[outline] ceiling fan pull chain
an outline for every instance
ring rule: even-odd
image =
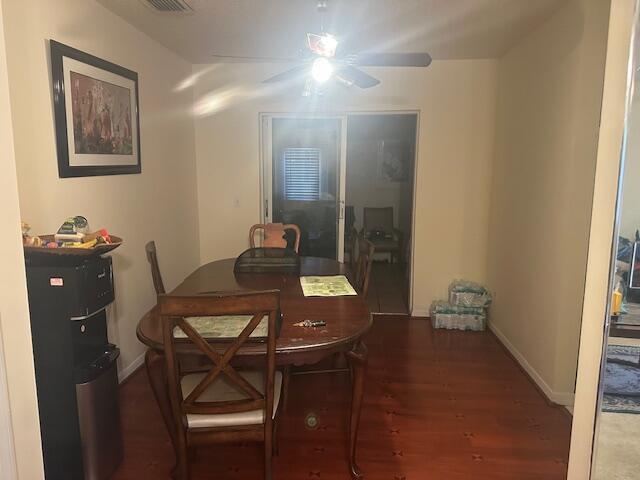
[[[327,5],[327,1],[325,0],[318,0],[317,5],[317,11],[319,12],[320,16],[320,21],[321,33],[324,34],[324,17],[328,7]]]

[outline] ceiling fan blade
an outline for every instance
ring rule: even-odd
[[[300,61],[300,58],[286,57],[251,56],[224,55],[216,54],[209,55],[216,61],[223,62],[235,62],[276,63],[294,63]]]
[[[378,85],[380,81],[359,69],[353,66],[347,65],[337,69],[335,75],[348,84],[354,84],[361,88],[369,88]]]
[[[290,69],[275,75],[262,81],[262,83],[273,83],[285,81],[291,81],[299,79],[303,79],[309,72],[309,65],[299,65]]]
[[[425,67],[429,66],[432,60],[431,56],[427,53],[363,53],[352,56],[354,57],[352,62],[354,65],[363,66],[378,66],[401,67]]]

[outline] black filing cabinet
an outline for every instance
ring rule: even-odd
[[[114,299],[112,258],[96,256],[88,257],[48,254],[26,255],[26,265],[33,349],[46,480],[106,480],[122,461],[123,452],[121,426],[117,397],[117,376],[116,361],[120,350],[108,341],[105,309]]]

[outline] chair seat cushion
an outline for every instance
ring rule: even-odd
[[[264,424],[264,409],[251,410],[252,411],[223,414],[186,414],[189,428],[227,427]],[[198,399],[198,401],[220,402],[227,401],[245,400],[249,397],[222,374],[221,374]],[[181,383],[183,398],[189,395],[207,373],[195,373],[186,375],[182,378]],[[238,371],[244,378],[260,392],[264,392],[265,376],[264,372],[258,371]],[[274,418],[280,401],[282,382],[282,373],[276,370],[274,382],[274,399],[273,416]]]

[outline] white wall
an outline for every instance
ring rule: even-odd
[[[124,239],[124,244],[113,254],[117,300],[110,312],[110,339],[121,347],[120,372],[127,374],[142,358],[143,346],[136,340],[135,329],[139,318],[155,304],[155,295],[144,251],[145,241],[156,239],[161,267],[167,288],[172,288],[199,264],[197,201],[195,188],[194,129],[190,108],[192,99],[189,92],[175,93],[174,88],[191,70],[191,66],[92,0],[23,0],[5,2],[5,25],[21,214],[37,234],[54,232],[66,217],[80,214],[86,216],[93,228],[105,228]],[[56,40],[138,72],[139,76],[142,174],[137,175],[58,179],[47,39]]]
[[[372,90],[340,93],[311,101],[302,98],[297,90],[266,94],[259,82],[286,67],[282,65],[250,65],[194,66],[195,78],[196,144],[200,222],[201,261],[234,256],[248,246],[247,232],[250,226],[260,220],[259,112],[306,112],[420,110],[415,225],[414,314],[426,314],[432,300],[444,296],[451,278],[465,277],[481,281],[486,280],[486,259],[496,80],[496,60],[470,60],[466,61],[436,61],[427,69],[368,69],[383,82]]]
[[[0,262],[2,274],[0,278],[0,372],[0,468],[0,477],[7,480],[21,479],[36,480],[43,478],[43,463],[41,452],[39,422],[35,381],[23,254],[20,233],[20,216],[9,98],[3,19],[7,2],[0,0],[0,209],[2,213],[0,224]]]
[[[570,404],[574,389],[595,165],[609,5],[605,0],[572,0],[561,8],[554,16],[511,49],[500,62],[499,69],[495,156],[489,232],[488,278],[490,287],[496,294],[491,316],[491,326],[553,401]]]

